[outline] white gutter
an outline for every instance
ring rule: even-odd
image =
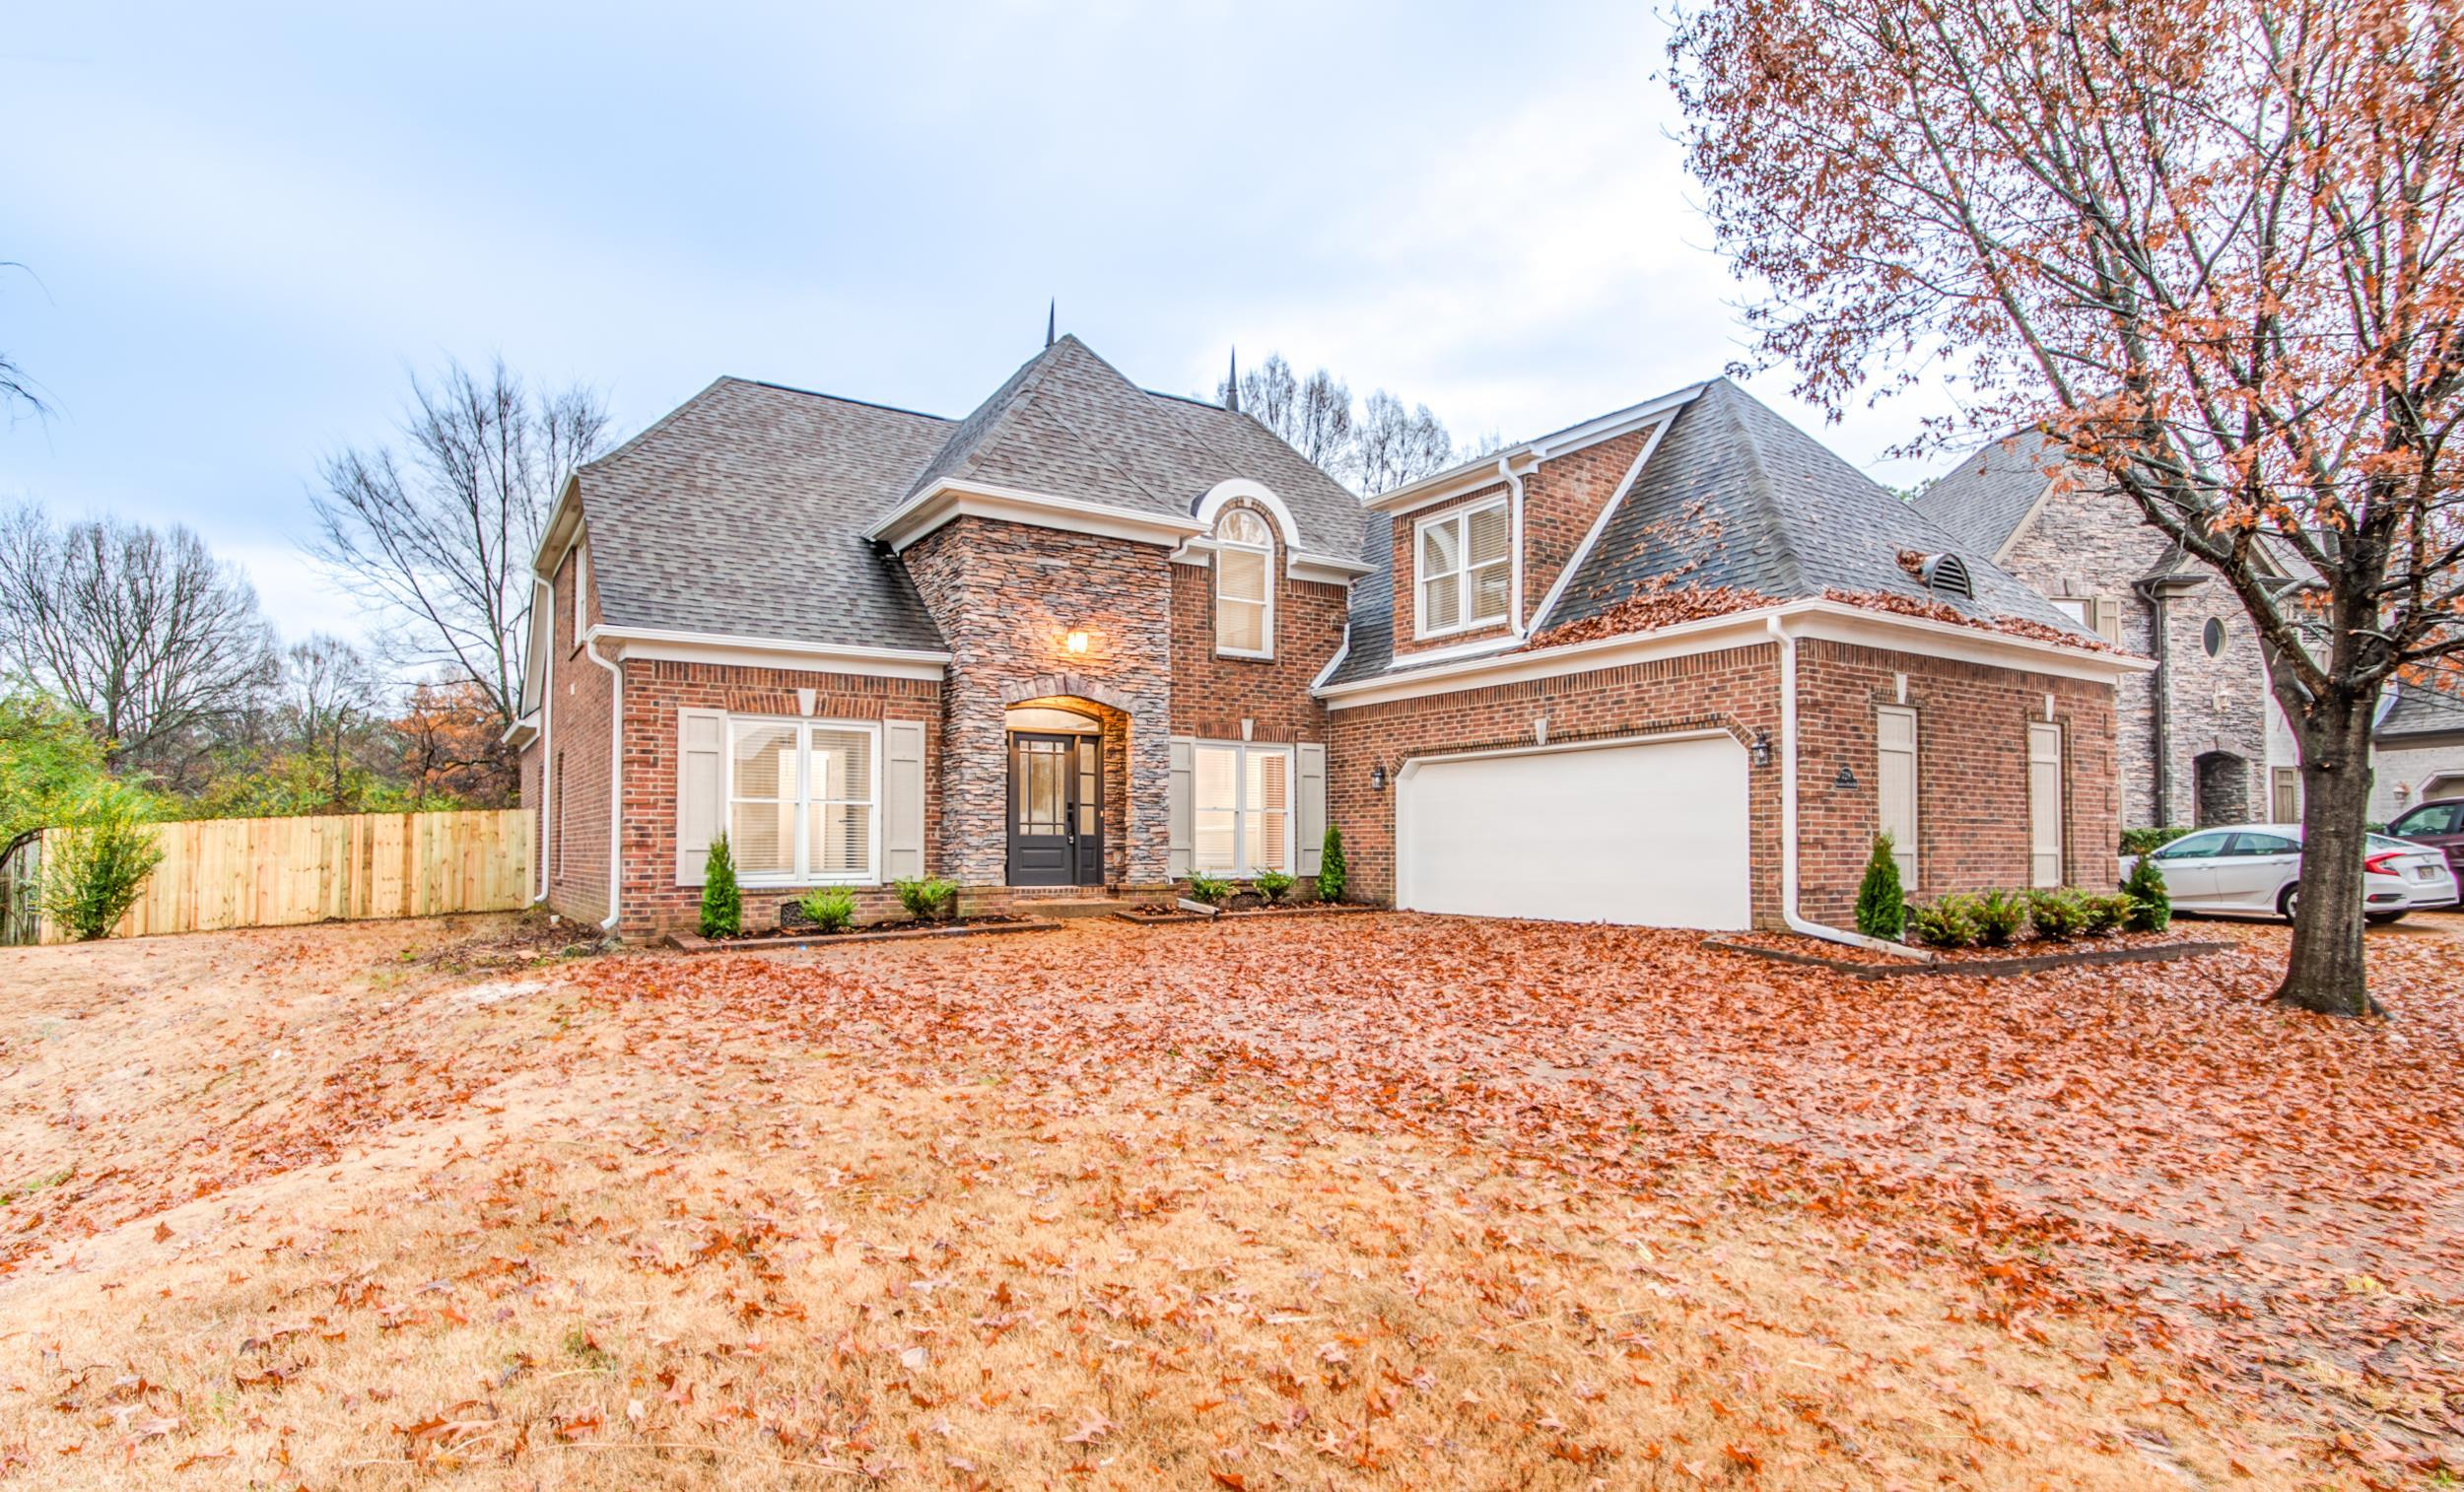
[[[544,603],[548,608],[545,647],[547,655],[540,665],[542,729],[540,734],[541,774],[538,843],[533,846],[537,862],[538,891],[530,905],[542,905],[550,895],[550,858],[547,848],[552,842],[552,819],[554,798],[550,780],[556,765],[553,748],[553,625],[554,595],[552,581],[535,577],[534,607]],[[534,627],[531,643],[534,647],[542,645]]]
[[[1525,636],[1525,557],[1524,553],[1525,490],[1523,477],[1512,469],[1511,457],[1500,455],[1497,464],[1498,475],[1510,486],[1510,519],[1511,588],[1510,635],[1518,641]]]
[[[583,637],[583,650],[592,661],[608,671],[612,678],[610,819],[608,830],[609,857],[609,914],[599,925],[603,931],[613,931],[619,919],[622,863],[621,839],[623,717],[623,680],[620,665],[600,655],[595,646],[601,630],[594,626]]]
[[[1921,962],[1935,962],[1932,955],[1908,946],[1811,921],[1800,914],[1798,740],[1797,717],[1797,639],[1777,613],[1767,617],[1768,631],[1780,648],[1781,767],[1783,894],[1780,908],[1787,927],[1801,934],[1848,946],[1864,948]]]

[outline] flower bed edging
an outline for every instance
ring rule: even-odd
[[[965,925],[922,927],[898,926],[831,934],[714,941],[692,933],[671,933],[666,940],[668,946],[687,953],[748,952],[910,940],[1006,934],[1058,929],[1061,922],[1050,919],[1028,919],[970,926]]]
[[[1876,964],[1769,948],[1713,937],[1705,939],[1702,946],[1718,951],[1736,953],[1793,965],[1816,967],[1864,980],[1918,976],[2008,977],[2069,967],[2135,962],[2162,962],[2225,951],[2233,945],[2224,942],[2193,941],[2121,948],[2088,948],[2070,952],[2002,959],[1983,959],[1949,962]]]

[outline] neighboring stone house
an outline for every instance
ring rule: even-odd
[[[2445,690],[2398,684],[2383,698],[2376,724],[2370,815],[2374,822],[2391,822],[2405,810],[2425,801],[2464,798],[2464,698]]]
[[[1873,833],[1895,830],[1912,890],[2108,880],[2115,828],[2114,687],[2142,668],[1724,379],[1624,409],[1360,502],[1239,410],[1141,390],[1073,338],[1061,337],[960,422],[738,379],[721,379],[571,481],[536,558],[540,591],[516,742],[539,832],[543,901],[639,937],[691,925],[712,839],[726,832],[755,927],[811,885],[852,886],[867,918],[893,911],[892,881],[931,873],[961,882],[967,907],[1163,891],[1197,874],[1316,873],[1324,829],[1343,830],[1355,898],[1434,911],[1727,927],[1847,920]]]

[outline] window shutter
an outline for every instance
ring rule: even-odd
[[[1192,869],[1194,776],[1193,741],[1186,738],[1174,738],[1169,741],[1168,823],[1168,875],[1174,880],[1187,879]]]
[[[1891,707],[1878,710],[1878,829],[1892,836],[1894,859],[1898,865],[1904,890],[1913,897],[1918,887],[1918,834],[1917,717],[1913,710]]]
[[[696,886],[704,883],[708,848],[721,822],[723,784],[724,715],[721,712],[689,710],[679,712],[676,821],[677,850],[676,875],[678,885]]]
[[[2107,642],[2119,646],[2121,643],[2121,610],[2119,597],[2108,595],[2099,598],[2096,607],[2095,629]]]
[[[1298,780],[1298,817],[1297,873],[1305,878],[1319,874],[1326,822],[1325,748],[1322,744],[1301,743],[1295,748]]]
[[[884,880],[920,878],[924,873],[925,759],[924,725],[919,721],[891,720],[886,722],[883,783],[885,820],[882,870]]]
[[[2062,750],[2062,730],[2058,724],[2029,722],[2026,736],[2029,806],[2030,885],[2037,888],[2056,888],[2064,884]]]

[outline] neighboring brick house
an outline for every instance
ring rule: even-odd
[[[975,908],[1052,896],[1154,894],[1200,874],[1316,873],[1325,827],[1343,829],[1356,898],[1428,910],[1718,926],[1846,919],[1875,830],[1895,829],[1914,890],[2107,879],[2114,827],[2113,687],[2143,665],[2068,625],[2059,610],[1928,522],[1725,379],[1690,387],[1360,502],[1239,410],[1145,391],[1064,336],[961,422],[725,378],[573,478],[544,541],[519,744],[524,797],[539,813],[543,901],[638,937],[691,925],[712,839],[727,832],[754,926],[810,885],[853,886],[864,917],[889,915],[898,877],[949,876]],[[1674,626],[1653,612],[1674,589],[1693,608]]]
[[[2035,587],[2073,618],[2157,666],[2120,682],[2117,727],[2124,822],[2132,827],[2299,820],[2301,799],[2297,745],[2270,687],[2262,644],[2239,602],[2218,577],[2143,517],[2131,499],[2050,449],[2041,434],[2023,431],[1997,441],[1922,491],[1912,506],[1979,553]],[[2404,698],[2399,687],[2382,704],[2371,816],[2382,822],[2421,797],[2419,784],[2448,780],[2464,791],[2464,718],[2449,717],[2444,697]]]

